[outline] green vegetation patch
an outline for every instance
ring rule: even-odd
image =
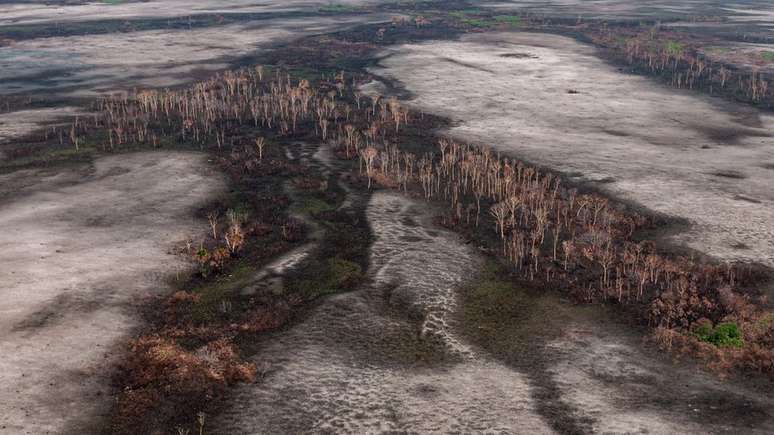
[[[311,300],[321,296],[336,293],[350,289],[362,279],[362,270],[360,265],[350,261],[338,258],[333,258],[311,265],[307,271],[303,274],[303,278],[291,284],[292,289],[300,294],[305,298]]]
[[[521,17],[513,15],[499,15],[494,17],[495,21],[500,24],[505,24],[513,27],[517,27],[523,24]]]
[[[677,41],[669,40],[664,45],[664,49],[667,54],[671,56],[678,56],[682,54],[686,47],[681,43]]]
[[[214,280],[194,289],[192,293],[198,295],[199,299],[193,307],[191,312],[192,320],[198,324],[208,323],[221,319],[229,319],[238,314],[239,307],[235,302],[240,290],[250,284],[256,270],[245,262],[240,262],[231,269],[228,274],[224,274]]]
[[[461,20],[461,24],[462,23],[469,26],[481,28],[489,27],[490,25],[488,22],[483,19],[473,18],[468,18]]]
[[[704,51],[708,53],[721,54],[725,54],[731,52],[731,49],[727,47],[711,46],[712,47],[708,47],[704,48]]]
[[[744,344],[743,338],[741,332],[735,323],[722,323],[713,327],[709,321],[699,323],[694,329],[694,335],[700,340],[714,345],[718,347],[728,347],[741,348]]]
[[[760,53],[761,58],[767,61],[774,62],[774,52],[770,51],[765,51]]]
[[[330,3],[319,8],[319,12],[328,13],[348,13],[357,12],[357,8],[349,5],[343,4]]]
[[[468,9],[466,10],[450,12],[449,16],[457,19],[462,24],[473,27],[484,28],[489,27],[495,24],[504,25],[515,27],[519,26],[523,24],[521,17],[514,15],[498,15],[490,18],[484,17],[475,17],[482,11],[473,9]]]
[[[557,332],[548,320],[563,316],[559,301],[555,297],[545,293],[535,294],[515,285],[501,265],[491,260],[486,266],[479,279],[471,283],[463,289],[462,295],[463,305],[463,328],[476,341],[490,351],[507,359],[515,358],[519,353],[545,338],[552,336]]]
[[[293,207],[295,212],[296,211],[303,214],[314,216],[325,212],[334,210],[334,206],[329,203],[318,196],[305,195],[298,199],[298,203]]]
[[[455,18],[462,19],[469,15],[478,15],[482,13],[482,11],[478,9],[462,9],[464,10],[452,11],[454,12],[449,12],[448,15]]]

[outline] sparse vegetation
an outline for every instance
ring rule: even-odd
[[[481,28],[485,28],[490,26],[490,25],[486,20],[478,18],[465,18],[460,21],[460,22],[465,25],[473,27]]]
[[[671,40],[666,40],[664,47],[664,51],[670,56],[675,57],[679,57],[684,54],[685,46],[679,42]]]
[[[582,302],[604,301],[636,306],[644,319],[655,328],[673,329],[686,334],[699,319],[708,319],[715,324],[735,322],[743,332],[764,313],[733,287],[756,278],[744,269],[699,263],[693,260],[662,255],[652,243],[634,241],[633,234],[648,225],[648,219],[614,205],[600,195],[580,194],[554,175],[513,160],[501,158],[489,150],[440,139],[437,154],[418,155],[400,150],[400,128],[411,122],[410,113],[394,99],[370,98],[370,104],[361,104],[362,97],[355,98],[345,84],[343,74],[335,75],[327,90],[314,88],[307,80],[296,81],[277,73],[271,82],[263,84],[255,68],[222,74],[187,91],[141,92],[133,99],[109,99],[102,102],[103,114],[96,126],[110,129],[114,147],[133,141],[155,141],[151,119],[178,133],[179,139],[202,143],[214,139],[219,146],[240,147],[225,133],[246,122],[289,135],[308,127],[321,139],[334,141],[341,157],[359,156],[361,173],[365,173],[369,189],[372,182],[406,191],[416,187],[427,200],[446,200],[451,210],[447,225],[468,225],[477,228],[492,221],[500,242],[499,251],[525,279],[556,283]],[[224,239],[230,257],[239,253],[243,237],[240,220],[231,219]],[[660,61],[664,68],[682,58],[684,49],[681,45],[663,44]],[[326,201],[310,196],[302,210],[314,214],[329,212]],[[305,293],[325,293],[338,286],[333,278]],[[203,256],[214,269],[219,264],[211,249]],[[744,337],[744,343],[756,343],[756,337]],[[142,114],[142,118],[128,117],[129,112]]]
[[[449,206],[439,223],[472,236],[507,266],[488,273],[465,295],[470,305],[465,315],[482,330],[475,333],[494,341],[492,330],[506,331],[513,339],[499,345],[524,344],[535,334],[551,334],[542,330],[534,314],[553,315],[543,299],[515,290],[514,282],[555,287],[581,303],[606,303],[634,314],[651,327],[656,341],[665,348],[698,356],[720,371],[735,368],[774,374],[774,318],[753,290],[760,277],[750,268],[710,263],[666,253],[654,243],[639,240],[638,233],[655,225],[653,221],[600,195],[580,192],[555,174],[482,148],[442,137],[433,147],[403,143],[405,132],[422,124],[425,115],[414,113],[392,98],[362,96],[351,88],[354,79],[343,72],[320,74],[315,70],[299,78],[281,70],[256,67],[222,73],[186,89],[141,92],[102,99],[94,119],[79,120],[52,135],[81,153],[101,147],[103,152],[183,143],[209,149],[240,191],[232,198],[207,211],[207,238],[182,250],[197,266],[197,273],[177,292],[164,300],[153,331],[133,340],[121,369],[121,392],[116,409],[116,433],[136,432],[138,422],[163,426],[195,423],[196,432],[204,429],[203,408],[233,383],[254,381],[259,370],[244,357],[239,340],[290,323],[296,309],[326,295],[355,288],[365,278],[359,250],[368,243],[367,232],[357,218],[338,212],[339,200],[327,184],[335,178],[307,174],[308,168],[282,155],[288,138],[309,138],[327,143],[353,169],[353,185],[371,189],[392,188]],[[613,39],[598,35],[598,41],[626,54],[628,62],[671,76],[676,87],[732,86],[756,102],[772,97],[766,77],[754,71],[751,76],[706,62],[691,45],[649,32],[649,39],[642,35]],[[240,292],[253,283],[259,265],[302,241],[308,228],[295,214],[317,221],[325,234],[320,254],[302,264],[283,288],[264,294],[245,296]],[[463,25],[478,28],[527,25],[526,19],[512,15],[480,16],[478,9],[449,13]],[[332,3],[319,9],[325,13],[350,13],[356,9]],[[524,323],[504,322],[527,309],[531,317]],[[417,29],[432,23],[421,15],[412,20]],[[281,191],[289,185],[296,191],[291,199]]]
[[[521,17],[513,15],[498,15],[493,17],[496,22],[502,24],[507,24],[508,26],[515,27],[521,26],[523,23]]]
[[[707,322],[699,322],[694,332],[699,340],[713,344],[718,347],[730,347],[741,348],[744,344],[741,332],[735,323],[722,323],[714,327],[708,320]]]
[[[710,334],[710,341],[725,347],[742,343],[740,336],[733,335],[733,328],[747,331],[745,342],[751,342],[738,357],[761,362],[770,374],[771,366],[764,362],[774,351],[769,342],[770,330],[753,332],[756,321],[770,314],[752,303],[750,298],[733,289],[738,283],[755,282],[757,276],[744,269],[700,263],[684,257],[673,258],[659,254],[654,243],[633,241],[633,235],[649,223],[646,218],[612,206],[608,200],[597,195],[579,194],[573,189],[564,188],[559,178],[518,162],[499,158],[489,150],[461,145],[443,138],[439,143],[440,157],[436,160],[427,155],[417,161],[404,155],[396,148],[389,148],[380,154],[381,161],[391,162],[385,177],[392,180],[408,178],[419,181],[424,197],[442,199],[448,202],[452,211],[446,224],[479,226],[486,221],[482,212],[487,203],[491,204],[492,227],[500,240],[499,253],[512,264],[515,270],[530,281],[538,280],[565,288],[579,301],[607,301],[638,307],[642,316],[655,328],[676,330],[688,337],[692,326],[702,318],[724,326]],[[747,363],[739,359],[733,365],[744,367]]]
[[[294,289],[309,299],[314,299],[318,297],[351,289],[355,283],[359,283],[362,279],[362,272],[360,266],[354,262],[338,258],[332,258],[312,265],[310,270],[306,271],[303,275],[308,277],[291,283],[290,287]]]
[[[319,11],[325,13],[341,13],[339,14],[356,12],[357,8],[349,5],[336,3],[330,3],[319,8]]]

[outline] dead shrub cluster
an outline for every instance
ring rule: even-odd
[[[233,344],[223,339],[210,342],[194,351],[183,349],[174,339],[160,335],[150,335],[141,337],[131,342],[127,359],[122,363],[125,385],[119,399],[116,426],[119,430],[135,433],[151,433],[159,427],[155,425],[159,420],[178,419],[194,421],[194,415],[186,416],[185,409],[189,409],[191,403],[202,403],[221,394],[224,388],[236,382],[251,382],[255,375],[255,365],[241,361]],[[142,429],[135,426],[141,422],[147,423]]]

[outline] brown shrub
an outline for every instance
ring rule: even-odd
[[[318,178],[306,177],[301,177],[293,179],[293,186],[300,190],[326,190],[328,184],[327,180]]]
[[[121,367],[124,388],[118,398],[114,432],[123,433],[144,433],[144,429],[164,426],[158,422],[179,418],[184,421],[192,416],[175,415],[183,409],[191,408],[190,404],[202,404],[220,394],[226,386],[236,382],[250,382],[254,380],[256,366],[241,361],[233,345],[225,339],[216,340],[200,348],[194,353],[183,348],[171,339],[157,335],[147,335],[132,341],[129,354]],[[148,426],[141,431],[136,425],[141,422]],[[190,406],[182,407],[183,402]]]
[[[389,176],[379,172],[374,172],[371,176],[372,181],[383,187],[390,188],[394,189],[399,187],[399,183],[393,178]]]
[[[261,306],[254,309],[246,316],[246,321],[239,326],[240,330],[253,333],[265,331],[278,328],[288,320],[290,313],[289,308],[284,304],[277,304],[273,307],[265,306]]]
[[[170,304],[185,303],[197,303],[200,299],[200,295],[194,293],[183,291],[177,291],[171,295],[168,301]]]

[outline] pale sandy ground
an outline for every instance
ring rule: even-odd
[[[721,380],[709,374],[674,365],[667,360],[644,349],[638,338],[620,325],[601,323],[581,317],[564,325],[564,335],[546,344],[546,352],[551,362],[547,369],[561,394],[561,401],[571,406],[578,414],[591,420],[590,429],[593,433],[616,434],[739,434],[762,435],[774,432],[774,399],[764,391],[756,391]]]
[[[773,115],[690,92],[671,89],[644,77],[622,74],[595,56],[593,48],[561,36],[521,33],[469,35],[458,41],[436,41],[388,49],[374,73],[396,79],[417,96],[409,104],[426,111],[446,115],[457,123],[448,133],[463,139],[494,146],[498,150],[560,171],[657,212],[684,218],[694,223],[688,231],[675,236],[676,240],[720,259],[754,261],[774,265],[774,127]]]
[[[387,2],[383,0],[233,0],[205,1],[187,0],[153,0],[137,2],[126,2],[119,4],[105,4],[97,2],[84,2],[80,4],[63,5],[32,2],[4,4],[0,16],[0,25],[20,25],[92,21],[110,18],[127,20],[147,18],[170,18],[211,14],[282,12],[315,10],[328,4],[357,6]],[[477,2],[476,6],[497,8],[504,11],[513,10],[558,16],[613,18],[648,18],[659,17],[674,18],[711,15],[726,16],[737,21],[772,21],[774,7],[766,0],[739,0],[735,1],[719,0],[495,0]]]
[[[768,0],[739,0],[735,1],[721,0],[496,0],[480,2],[482,6],[494,8],[503,11],[515,10],[539,15],[611,19],[688,19],[705,16],[726,17],[737,22],[761,23],[766,21],[770,23],[774,22],[774,6]]]
[[[39,94],[90,97],[133,88],[161,88],[185,84],[197,79],[205,78],[217,71],[225,69],[240,56],[251,54],[275,44],[314,34],[330,32],[358,24],[389,21],[390,16],[383,13],[340,17],[277,18],[192,29],[171,29],[30,39],[0,48],[0,94]]]
[[[315,11],[322,7],[330,4],[356,6],[378,3],[380,0],[338,0],[334,2],[323,0],[219,0],[215,1],[187,0],[152,0],[150,1],[129,1],[116,4],[108,4],[95,1],[64,5],[46,2],[7,3],[0,10],[0,25],[20,25],[93,21],[112,19],[126,20],[148,18],[169,18],[193,16],[204,14],[253,13],[299,11]]]
[[[731,18],[735,21],[748,21],[759,22],[769,24],[774,24],[774,6],[760,8],[756,7],[740,8],[729,7],[724,9],[734,16]],[[736,5],[732,3],[730,6],[745,6],[743,5]]]
[[[212,170],[202,154],[175,152],[150,152],[100,158],[92,165],[60,170],[36,170],[20,171],[0,176],[0,229],[0,351],[0,434],[91,433],[88,425],[105,412],[111,403],[108,375],[116,354],[115,349],[138,323],[137,303],[146,296],[169,291],[167,279],[187,267],[187,261],[171,252],[190,237],[199,237],[206,229],[206,223],[192,217],[195,208],[224,190],[223,177]]]
[[[71,107],[65,107],[61,108],[32,109],[0,113],[0,144],[6,143],[16,139],[23,138],[36,130],[42,125],[48,124],[73,117],[79,113],[78,109]]]

